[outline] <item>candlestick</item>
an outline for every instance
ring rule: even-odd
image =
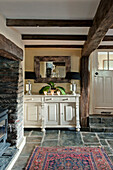
[[[44,91],[44,95],[47,95],[47,91]]]

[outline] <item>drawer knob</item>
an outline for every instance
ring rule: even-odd
[[[63,99],[63,101],[68,100],[68,98],[64,98],[66,99]]]
[[[25,100],[28,100],[26,101],[33,100],[33,98],[29,98]]]
[[[50,99],[46,99],[46,101],[53,100],[52,98],[48,98]]]

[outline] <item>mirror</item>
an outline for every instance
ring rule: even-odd
[[[35,56],[34,59],[34,68],[36,76],[36,81],[34,82],[44,82],[46,83],[50,81],[61,82],[69,82],[69,80],[65,79],[66,75],[66,73],[71,71],[71,57],[69,56],[41,56],[43,57],[39,56]]]
[[[49,62],[51,61],[44,62],[46,61],[41,61],[40,64],[40,77],[43,78],[65,78],[66,74],[66,71],[65,62],[55,62],[53,61]]]

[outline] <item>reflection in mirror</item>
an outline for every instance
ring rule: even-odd
[[[66,77],[66,73],[71,71],[71,57],[69,56],[34,56],[34,69],[36,76],[35,84],[36,83],[46,83],[52,81],[53,81],[57,83],[65,83],[70,81],[64,77]]]
[[[46,61],[40,61],[40,77],[43,78],[65,78],[66,74],[66,69],[65,62],[60,62],[50,61],[44,62]]]

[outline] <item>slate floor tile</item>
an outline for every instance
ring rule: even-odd
[[[59,132],[59,130],[46,130],[46,134],[49,133],[53,133],[56,134],[54,133],[58,134]]]
[[[105,150],[108,155],[111,154],[109,155],[113,154],[112,150],[108,147],[104,147]]]
[[[42,144],[42,146],[48,146],[49,147],[54,146],[58,146],[59,144],[58,145],[58,140],[54,141],[44,141]]]
[[[31,131],[24,131],[24,136],[29,136],[29,135]]]
[[[58,141],[58,134],[56,133],[49,133],[45,134],[45,136],[44,140],[46,140],[49,139],[47,140],[53,139],[57,139]]]
[[[87,137],[85,136],[89,137],[93,137],[94,136],[95,137],[96,136],[94,132],[81,132],[82,136]]]
[[[60,136],[62,140],[63,139],[72,139],[79,138],[77,139],[81,140],[81,137],[80,132],[70,131],[64,131],[66,132],[62,131],[61,132]]]
[[[100,127],[96,128],[98,127],[94,128],[96,127],[91,127],[90,130],[92,132],[105,132],[105,127]]]
[[[113,156],[109,156],[109,157],[113,164]]]
[[[85,143],[93,143],[91,144],[95,143],[99,143],[99,141],[96,136],[92,136],[88,137],[87,136],[83,137],[84,144]]]
[[[27,137],[26,140],[27,143],[40,143],[42,139],[42,137]]]
[[[107,140],[107,141],[112,149],[113,149],[113,140]]]
[[[84,143],[80,140],[74,139],[70,139],[72,140],[68,139],[64,140],[62,139],[60,143],[62,147],[63,146],[82,146],[83,144]]]
[[[109,127],[106,127],[104,132],[111,133],[113,133],[113,128]]]
[[[100,140],[101,145],[105,145],[103,146],[107,145],[106,146],[108,145],[104,139],[102,140]]]
[[[23,149],[20,155],[21,156],[30,156],[32,152],[35,147],[36,146],[40,146],[40,142],[39,144],[33,143],[26,143],[26,144]]]
[[[43,136],[43,132],[39,131],[35,131],[33,130],[30,136]]]
[[[104,123],[99,124],[101,123],[92,123],[89,125],[95,128],[98,127],[98,128],[101,127],[101,128],[106,126],[105,125]]]
[[[99,133],[98,136],[100,139],[113,139],[113,133]]]
[[[26,157],[20,156],[12,169],[13,170],[24,170],[27,164],[29,157]]]

